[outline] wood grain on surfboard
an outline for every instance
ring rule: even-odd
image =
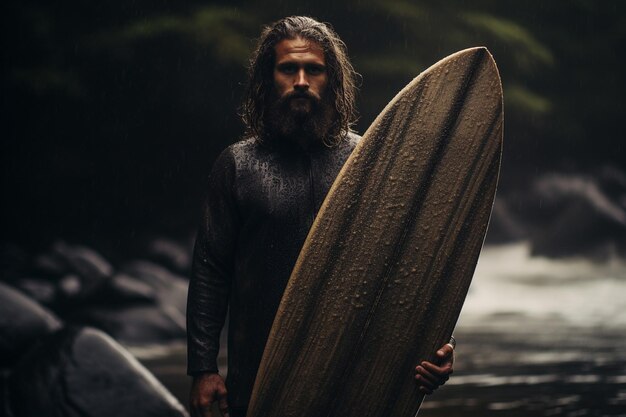
[[[449,339],[467,293],[483,241],[495,194],[501,156],[503,121],[502,90],[497,68],[489,52],[483,47],[464,50],[443,59],[418,76],[395,97],[371,125],[337,177],[311,229],[296,264],[276,316],[257,377],[248,413],[249,417],[285,417],[414,416],[423,398],[414,379],[414,367],[423,360],[435,361],[435,351]]]

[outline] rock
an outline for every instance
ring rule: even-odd
[[[54,306],[57,302],[58,298],[58,293],[57,284],[49,279],[34,278],[26,276],[18,279],[14,282],[14,286],[39,303],[54,310]]]
[[[120,342],[127,346],[139,346],[149,344],[160,344],[180,340],[186,338],[185,325],[185,316],[180,314],[177,310],[159,305],[144,305],[114,306],[100,305],[77,311],[67,319],[73,322],[96,327],[104,331]]]
[[[107,280],[113,273],[113,268],[103,257],[93,250],[89,248],[81,246],[70,246],[62,242],[58,242],[53,245],[53,254],[65,263],[67,270],[61,279],[60,286],[61,292],[67,300],[71,300],[82,301],[94,296],[100,290]]]
[[[187,248],[183,245],[175,241],[164,238],[157,238],[148,243],[148,248],[147,255],[149,259],[159,264],[163,265],[173,272],[186,276],[189,274],[191,265],[191,248]]]
[[[34,273],[39,276],[57,280],[65,274],[68,273],[68,266],[61,257],[53,253],[44,253],[34,257],[32,268]]]
[[[620,185],[618,181],[604,183],[602,177],[575,175],[552,174],[544,176],[534,183],[531,196],[538,204],[527,213],[534,218],[530,233],[533,254],[553,257],[572,256],[589,256],[602,259],[626,250],[626,182]]]
[[[53,252],[64,260],[69,268],[80,276],[94,280],[98,280],[111,275],[113,271],[113,267],[100,255],[92,249],[78,245],[70,246],[59,240],[53,246]]]
[[[153,304],[157,302],[156,290],[151,286],[144,282],[124,273],[116,273],[107,283],[107,285],[98,298],[106,300],[106,305],[124,305],[142,303],[148,303]]]
[[[140,261],[134,261],[122,267],[122,270],[129,275],[134,277],[149,285],[155,290],[158,303],[169,310],[175,310],[184,317],[186,313],[186,309],[188,281],[184,278],[171,272],[167,269],[157,264],[147,261]]]
[[[136,417],[151,416],[176,417],[188,415],[182,406],[135,358],[116,342],[101,331],[90,328],[66,328],[50,336],[38,347],[30,351],[16,367],[8,379],[9,406],[15,417],[45,416],[118,417]]]
[[[12,366],[20,356],[38,340],[61,327],[61,323],[55,315],[25,295],[10,287],[0,283],[0,368],[7,368]]]

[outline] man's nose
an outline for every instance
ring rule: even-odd
[[[307,75],[304,69],[300,69],[296,74],[296,78],[294,84],[294,88],[297,89],[301,90],[305,90],[309,88],[309,83]]]

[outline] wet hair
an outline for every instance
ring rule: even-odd
[[[262,140],[268,136],[265,119],[268,107],[271,103],[274,84],[273,74],[275,62],[275,46],[282,40],[300,37],[318,43],[323,48],[328,77],[327,93],[329,102],[333,105],[336,115],[331,124],[327,138],[322,138],[327,146],[334,146],[347,136],[356,120],[355,102],[357,74],[349,60],[345,44],[328,23],[322,23],[312,18],[303,16],[290,16],[264,27],[250,60],[248,81],[241,109],[241,115],[247,129],[247,135],[256,137]]]

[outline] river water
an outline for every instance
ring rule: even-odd
[[[554,260],[529,256],[529,246],[523,243],[510,245],[486,247],[483,251],[455,333],[458,341],[455,374],[445,387],[423,403],[420,416],[626,416],[626,262],[615,259],[599,263],[583,259]]]
[[[456,354],[455,373],[447,384],[424,402],[419,417],[460,416],[626,416],[626,262],[616,259],[595,263],[585,259],[553,260],[530,256],[528,244],[518,243],[484,248],[455,333],[458,343]],[[184,369],[184,346],[176,346],[155,355],[149,350],[133,351],[185,405],[190,384]],[[224,356],[219,359],[224,366]]]

